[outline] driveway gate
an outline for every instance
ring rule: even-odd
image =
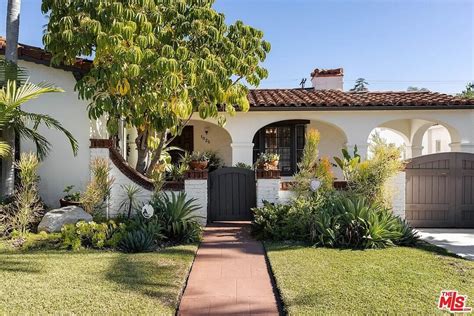
[[[474,227],[474,154],[453,152],[428,155],[413,158],[406,167],[406,219],[415,227]]]
[[[256,206],[256,183],[254,171],[247,169],[232,167],[226,167],[209,173],[208,184],[209,192],[208,221],[247,220],[252,220],[251,208]]]

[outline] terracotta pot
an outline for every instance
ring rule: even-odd
[[[274,168],[278,167],[279,161],[280,160],[276,160],[268,162],[271,166],[276,167]]]
[[[208,165],[208,161],[191,161],[189,164],[192,170],[204,170],[206,169]]]
[[[70,201],[62,199],[58,200],[60,201],[60,207],[73,206],[79,206],[80,208],[81,204],[79,201]]]

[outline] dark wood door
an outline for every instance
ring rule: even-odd
[[[406,218],[414,227],[474,227],[474,154],[462,153],[442,153],[417,157],[411,160],[406,167]]]
[[[208,220],[213,221],[252,220],[252,215],[251,208],[256,207],[256,183],[254,171],[242,168],[228,167],[219,169],[210,173],[208,180],[209,195]]]

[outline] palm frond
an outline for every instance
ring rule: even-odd
[[[7,81],[7,85],[0,91],[0,103],[6,104],[4,106],[15,108],[19,107],[23,103],[27,102],[47,93],[60,92],[65,91],[52,85],[45,83],[34,84],[28,81],[26,81],[22,86],[18,87],[15,81]]]
[[[7,142],[3,141],[0,140],[0,158],[4,158],[10,155],[11,151],[11,147],[10,146]]]
[[[72,150],[74,155],[78,155],[77,154],[79,146],[77,141],[69,131],[63,127],[61,123],[57,120],[48,115],[42,114],[32,113],[21,111],[21,117],[32,122],[35,130],[36,130],[39,125],[44,124],[47,128],[51,129],[55,129],[63,133],[67,138],[70,143]]]
[[[10,61],[4,59],[0,59],[0,88],[6,86],[8,80],[15,81],[20,85],[27,81],[28,77],[28,73],[26,69]]]

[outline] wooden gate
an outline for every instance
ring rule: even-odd
[[[428,155],[417,157],[411,160],[406,167],[406,219],[415,227],[474,227],[474,154],[453,152]]]
[[[208,184],[209,192],[208,221],[252,220],[251,208],[256,206],[256,183],[254,171],[246,169],[233,167],[219,169],[209,173]]]

